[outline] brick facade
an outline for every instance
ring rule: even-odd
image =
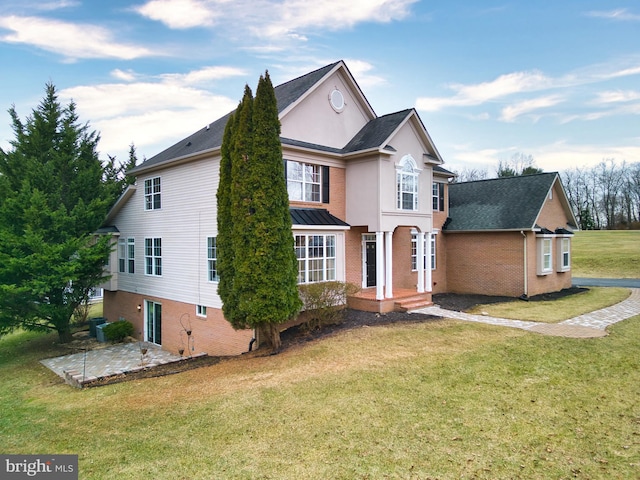
[[[205,352],[213,356],[237,355],[248,351],[249,343],[253,337],[253,330],[234,330],[224,318],[220,309],[208,308],[206,317],[196,316],[196,306],[190,304],[121,291],[104,291],[104,315],[109,322],[125,319],[133,323],[135,337],[143,341],[144,335],[145,309],[145,301],[153,301],[162,305],[161,335],[162,348],[176,354],[183,348],[184,355]],[[187,335],[187,330],[191,330],[191,336]]]

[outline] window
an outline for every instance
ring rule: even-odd
[[[161,181],[160,177],[154,177],[156,178],[146,179],[144,185],[145,206],[145,210],[155,210],[161,208]]]
[[[196,305],[196,315],[200,317],[206,317],[207,315],[207,307],[202,305]]]
[[[121,274],[125,272],[126,262],[126,257],[127,253],[126,251],[127,247],[126,243],[126,239],[122,238],[118,238],[118,270]]]
[[[411,239],[411,269],[415,272],[417,269],[417,249],[418,237],[417,233],[413,233]],[[431,249],[431,257],[430,262],[432,271],[436,269],[436,236],[431,234],[431,241],[430,239]],[[426,252],[426,245],[427,239],[430,235],[425,235],[425,243],[423,247],[423,252]],[[426,258],[425,256],[424,268],[427,268]]]
[[[308,164],[292,161],[286,161],[287,187],[290,200],[313,202],[321,202],[321,166],[317,165]]]
[[[545,275],[549,274],[553,271],[552,258],[552,237],[538,237],[537,240],[538,249],[537,268],[537,275]]]
[[[432,187],[432,206],[434,211],[445,211],[444,198],[444,189],[445,185],[443,183],[433,182]]]
[[[414,160],[410,155],[406,155],[401,161],[396,171],[397,187],[397,208],[403,210],[418,210],[418,170]]]
[[[208,237],[207,242],[208,273],[208,280],[211,282],[219,282],[219,277],[217,269],[217,237]]]
[[[558,254],[557,265],[557,271],[560,272],[570,271],[570,255],[571,245],[570,238],[566,237],[562,237],[557,239],[557,250]]]
[[[161,238],[145,238],[145,275],[162,276],[162,266],[161,243]]]
[[[295,246],[296,256],[298,260],[298,284],[321,282],[324,281],[331,281],[336,279],[336,239],[335,235],[295,235]]]
[[[434,270],[436,269],[436,237],[435,235],[431,235],[431,269]]]
[[[135,273],[135,239],[131,238],[125,239],[121,237],[118,241],[118,268],[120,273]]]

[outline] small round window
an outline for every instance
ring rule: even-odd
[[[344,109],[345,105],[344,97],[342,93],[337,89],[333,89],[329,96],[329,100],[332,107],[336,112],[340,112]]]

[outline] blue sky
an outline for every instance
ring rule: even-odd
[[[7,111],[14,104],[20,117],[25,118],[42,98],[47,81],[56,85],[64,104],[73,98],[82,122],[101,133],[100,154],[126,159],[129,144],[135,143],[139,158],[148,158],[236,107],[246,82],[254,89],[260,74],[268,69],[275,85],[343,58],[378,115],[415,106],[449,169],[483,169],[494,175],[497,164],[516,154],[532,155],[537,165],[547,172],[594,165],[606,158],[640,162],[640,3],[636,0],[349,0],[83,0],[4,0],[0,7],[0,146],[5,150],[13,136]]]

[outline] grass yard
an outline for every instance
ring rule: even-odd
[[[528,302],[517,300],[510,302],[483,305],[479,305],[469,310],[468,313],[480,314],[485,313],[491,316],[503,318],[534,321],[546,323],[555,323],[616,304],[626,299],[630,293],[628,288],[603,288],[591,287],[588,291],[565,297],[556,300]]]
[[[582,231],[576,232],[572,241],[572,273],[574,277],[609,278],[640,278],[640,231]]]
[[[78,453],[81,479],[396,479],[508,479],[570,478],[587,479],[624,479],[640,477],[640,316],[613,326],[607,338],[583,340],[549,337],[512,329],[447,321],[355,329],[269,357],[255,358],[242,357],[177,375],[83,390],[70,389],[36,360],[56,354],[55,335],[13,334],[0,340],[0,436],[3,453]]]

